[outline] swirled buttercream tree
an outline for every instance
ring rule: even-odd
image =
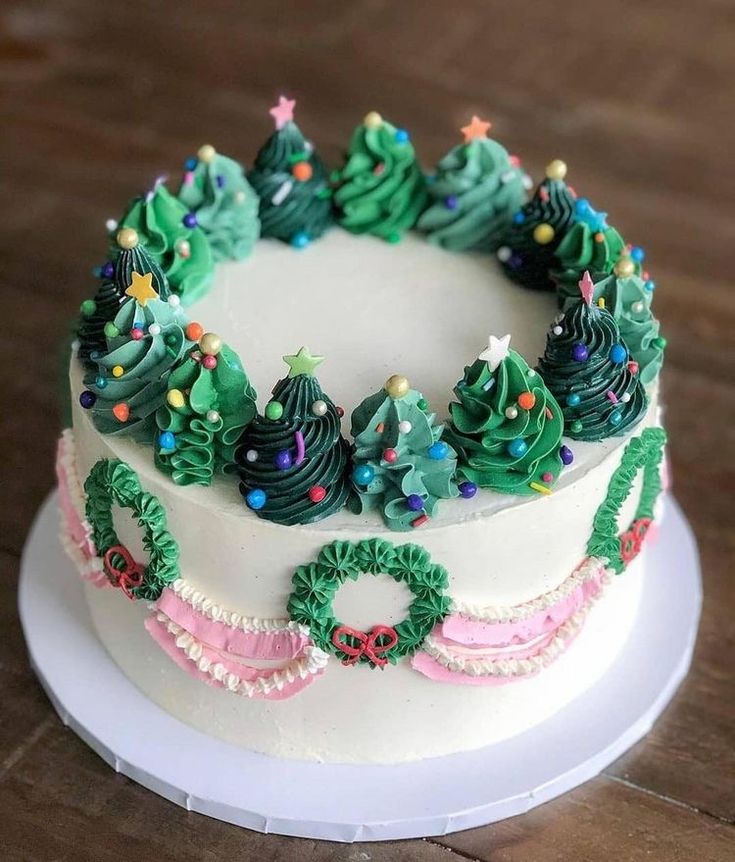
[[[304,524],[322,520],[345,506],[349,489],[348,478],[349,446],[341,434],[341,412],[322,390],[313,372],[324,357],[311,356],[307,348],[301,348],[297,354],[284,357],[290,373],[274,387],[271,400],[266,406],[264,415],[258,415],[244,433],[237,451],[237,463],[241,481],[240,488],[248,506],[261,518],[285,525]]]
[[[529,367],[520,354],[509,348],[510,334],[502,338],[490,337],[488,346],[473,364],[465,368],[464,376],[454,389],[457,400],[450,405],[450,420],[446,437],[459,454],[459,471],[462,476],[482,487],[509,494],[531,495],[548,493],[559,477],[562,466],[560,448],[563,425],[562,411],[539,374]]]
[[[487,136],[491,124],[473,115],[471,122],[461,130],[464,136],[464,142],[456,146],[439,162],[435,176],[427,187],[432,203],[419,219],[418,228],[426,233],[430,242],[451,250],[473,249],[495,251],[506,233],[512,218],[526,200],[525,184],[528,178],[515,158],[510,157],[502,145]]]
[[[172,291],[177,294],[186,306],[205,296],[211,285],[213,274],[213,262],[211,249],[206,235],[198,226],[196,214],[188,211],[185,205],[170,193],[159,178],[150,191],[132,201],[119,223],[121,228],[131,228],[137,232],[141,244],[163,269]]]
[[[96,428],[103,434],[126,434],[146,442],[153,442],[156,410],[163,404],[170,372],[193,344],[187,335],[187,321],[180,309],[178,297],[174,295],[166,302],[162,301],[153,287],[153,273],[141,274],[133,271],[126,293],[128,298],[106,329],[106,350],[97,357],[97,370],[84,376],[86,388],[80,395],[80,404],[89,410]]]
[[[293,112],[296,102],[281,96],[278,105],[270,110],[275,123],[275,130],[257,154],[252,170],[248,174],[248,180],[260,199],[261,237],[273,237],[301,249],[322,235],[332,223],[331,205],[331,192],[325,167],[313,147],[293,120]]]
[[[396,243],[406,231],[415,225],[428,202],[426,182],[416,158],[415,150],[405,129],[397,129],[375,112],[370,112],[353,134],[344,167],[335,174],[336,187],[334,198],[339,223],[346,229],[357,234],[368,233]]]
[[[574,208],[575,196],[565,182],[567,168],[565,163],[557,159],[551,162],[546,169],[546,176],[536,190],[533,197],[514,216],[497,254],[508,277],[527,288],[537,290],[554,290],[548,271],[555,265],[555,252],[575,218]]]
[[[455,481],[456,453],[442,438],[444,426],[435,424],[435,417],[421,393],[411,388],[406,377],[394,374],[381,390],[365,399],[352,414],[352,435],[355,442],[352,477],[353,493],[349,507],[356,512],[379,510],[388,528],[398,531],[420,527],[433,516],[440,500],[458,496],[459,492]]]
[[[236,446],[244,430],[254,418],[256,394],[236,353],[214,332],[202,333],[197,346],[169,375],[165,404],[156,411],[157,434],[155,464],[179,485],[195,484],[210,485],[214,475],[233,468]]]
[[[544,356],[539,360],[538,369],[548,387],[561,406],[564,414],[566,435],[578,440],[597,441],[610,436],[626,433],[642,419],[647,406],[647,399],[638,374],[638,364],[631,361],[628,348],[622,339],[615,319],[608,309],[593,302],[594,285],[587,271],[580,282],[581,298],[557,318],[548,334]]]
[[[188,211],[194,213],[198,223],[209,241],[214,261],[241,260],[249,255],[260,234],[260,224],[258,216],[259,199],[245,177],[242,166],[234,160],[218,153],[211,145],[202,145],[196,157],[186,161],[178,198]]]

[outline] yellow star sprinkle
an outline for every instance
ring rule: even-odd
[[[149,299],[158,299],[159,296],[153,287],[152,283],[153,273],[147,273],[143,275],[134,271],[132,274],[132,279],[131,283],[124,293],[134,298],[140,305],[144,307]]]

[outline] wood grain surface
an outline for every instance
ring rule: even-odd
[[[516,862],[623,860],[722,862],[735,858],[735,599],[733,509],[735,315],[732,259],[735,242],[735,5],[729,0],[617,0],[438,3],[416,0],[317,0],[297,2],[102,2],[98,0],[6,0],[0,7],[0,275],[4,311],[0,425],[3,503],[0,524],[0,860],[180,860],[396,860]],[[663,377],[676,493],[701,543],[706,600],[693,670],[672,704],[646,740],[589,784],[520,818],[440,839],[352,847],[260,835],[185,812],[114,773],[58,721],[28,666],[15,607],[15,586],[22,544],[34,512],[52,485],[52,453],[61,420],[58,405],[63,387],[63,342],[76,307],[94,289],[90,268],[104,257],[103,222],[159,173],[177,172],[183,159],[205,140],[248,163],[269,131],[267,109],[281,90],[298,96],[300,121],[330,163],[336,163],[356,122],[372,108],[410,129],[424,163],[431,164],[457,140],[457,129],[473,111],[492,118],[495,133],[537,175],[552,156],[566,159],[574,186],[604,209],[628,239],[644,245],[658,285],[655,306],[670,344]]]

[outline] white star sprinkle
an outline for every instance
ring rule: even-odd
[[[495,371],[508,354],[511,337],[511,335],[507,334],[501,338],[497,338],[493,335],[489,336],[488,344],[488,348],[481,353],[478,358],[488,363],[490,371]]]

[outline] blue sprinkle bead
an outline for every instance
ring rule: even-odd
[[[299,232],[292,237],[290,242],[291,246],[297,249],[302,249],[308,246],[310,241],[308,234],[304,232]]]
[[[562,462],[566,467],[572,464],[574,459],[573,453],[571,449],[565,445],[562,445],[559,450],[559,455]]]
[[[406,507],[411,511],[420,511],[424,508],[424,503],[423,499],[420,495],[416,494],[410,494],[406,499]]]
[[[474,482],[466,481],[461,483],[458,487],[461,496],[466,499],[470,499],[476,495],[478,489],[476,484]]]
[[[624,345],[617,343],[611,347],[609,355],[610,361],[616,364],[623,364],[627,359],[627,351]]]
[[[255,511],[262,509],[265,505],[267,501],[267,494],[261,489],[252,489],[246,496],[246,503],[249,508]]]
[[[581,398],[579,394],[575,393],[570,393],[566,398],[566,402],[567,406],[571,407],[575,407],[580,404]]]
[[[515,458],[519,458],[526,454],[528,447],[525,441],[521,438],[517,438],[510,441],[507,445],[507,450],[510,455]]]
[[[622,414],[619,410],[615,410],[610,414],[609,421],[612,425],[617,426],[622,422]]]
[[[434,460],[442,460],[446,458],[449,453],[449,448],[447,444],[441,441],[438,441],[429,446],[427,451],[428,457]]]
[[[192,229],[197,226],[197,218],[195,213],[190,212],[183,216],[182,221],[185,227]]]
[[[450,195],[445,198],[444,204],[446,208],[450,210],[455,210],[458,205],[458,199],[456,195]]]
[[[274,465],[278,470],[283,471],[290,469],[292,467],[293,461],[291,453],[289,450],[285,449],[277,453],[274,458]]]
[[[79,402],[81,406],[85,409],[89,409],[93,407],[96,401],[96,397],[94,393],[88,390],[86,390],[80,393]]]
[[[198,162],[197,157],[189,157],[184,163],[184,169],[187,171],[192,171],[196,169]]]
[[[397,129],[394,138],[397,143],[407,143],[410,139],[409,133],[404,129]]]
[[[218,188],[223,188],[226,182],[225,176],[221,175],[217,175],[216,178],[216,184]]]
[[[169,431],[162,431],[159,435],[158,442],[161,449],[168,450],[174,450],[176,445],[175,439],[175,435]]]
[[[645,258],[645,253],[644,249],[638,246],[634,246],[630,251],[629,255],[632,260],[637,263],[641,263]]]
[[[527,218],[523,212],[519,211],[514,215],[512,219],[513,223],[519,225],[524,223]]]
[[[644,289],[649,292],[653,292],[654,291],[656,286],[654,281],[649,279],[644,284]]]
[[[108,381],[106,377],[100,375],[95,378],[95,386],[100,389],[106,388],[108,384]]]
[[[114,264],[110,261],[108,261],[100,268],[100,274],[102,278],[109,279],[113,277],[115,270]]]
[[[353,480],[356,484],[364,487],[369,485],[373,481],[375,474],[374,468],[366,464],[364,465],[359,465],[354,468],[352,475]]]

